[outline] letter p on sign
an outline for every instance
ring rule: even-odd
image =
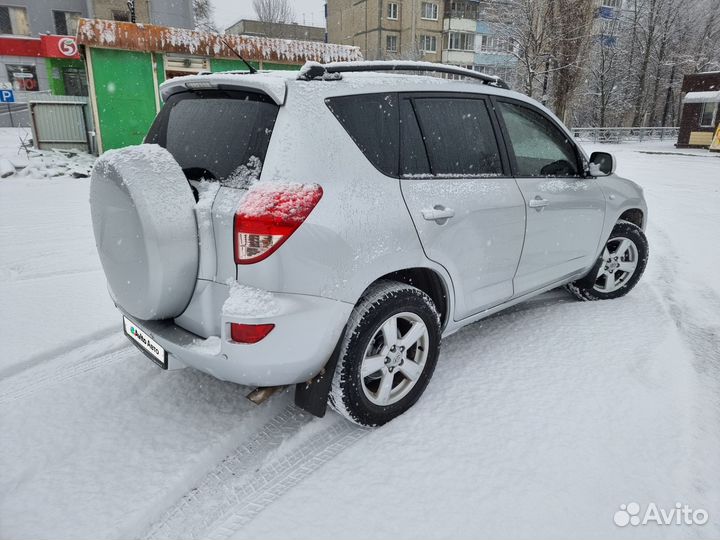
[[[11,103],[15,102],[14,92],[11,90],[4,89],[0,90],[0,102],[7,103]]]

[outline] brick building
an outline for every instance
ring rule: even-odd
[[[720,71],[685,75],[681,91],[683,95],[680,125],[677,147],[709,147],[712,141],[713,136],[720,123]]]
[[[389,1],[367,0],[328,0],[326,7],[328,42],[359,47],[365,59],[372,60],[394,59],[419,60],[437,62],[441,61],[441,55],[443,31],[443,0],[403,0]]]

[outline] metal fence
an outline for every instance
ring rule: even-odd
[[[606,127],[602,128],[575,128],[571,129],[576,139],[587,142],[604,143],[618,143],[628,141],[663,140],[677,140],[679,132],[679,127]]]
[[[94,152],[94,134],[88,101],[86,97],[46,95],[28,100],[33,138],[36,148],[41,149],[55,148],[60,149],[76,149],[88,152]]]

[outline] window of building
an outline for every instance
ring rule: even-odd
[[[326,99],[327,105],[368,160],[382,173],[391,176],[397,176],[399,139],[397,94],[368,94],[360,96],[335,97]]]
[[[421,51],[426,52],[433,52],[433,53],[437,51],[437,40],[436,36],[422,35],[420,37],[420,47]]]
[[[494,176],[502,174],[502,168],[498,146],[485,101],[480,99],[454,98],[441,98],[419,98],[414,100],[414,106],[428,156],[431,174],[437,176],[464,176],[469,177]],[[404,175],[422,174],[422,168],[417,172],[413,171],[409,162],[404,157],[402,168]],[[422,159],[415,158],[414,163],[422,165]],[[403,139],[403,148],[409,144]]]
[[[702,104],[702,109],[700,123],[700,127],[715,127],[716,114],[718,107],[718,103],[706,102]]]
[[[480,51],[487,52],[500,52],[505,53],[513,51],[513,46],[511,41],[507,39],[492,35],[480,35]]]
[[[445,16],[448,18],[461,18],[477,20],[479,16],[479,3],[476,1],[454,1],[445,3]]]
[[[17,91],[39,91],[39,85],[35,65],[15,64],[6,64],[6,67],[8,79],[12,84],[13,89]]]
[[[127,22],[131,21],[130,20],[130,15],[129,11],[123,10],[112,10],[112,16],[114,21]]]
[[[26,8],[22,7],[6,6],[0,6],[0,33],[3,34],[26,35],[30,35],[30,29],[28,21],[27,12]]]
[[[81,14],[77,12],[57,11],[53,11],[55,30],[56,34],[63,35],[76,35],[78,20],[80,18]]]
[[[389,3],[388,2],[387,11],[387,18],[391,20],[397,20],[398,18],[398,4],[393,2]]]
[[[387,52],[397,52],[398,50],[398,36],[396,35],[387,35],[386,38],[386,48]]]
[[[601,0],[601,5],[607,7],[617,8],[621,8],[622,6],[622,0]]]
[[[86,73],[84,69],[80,68],[67,67],[62,69],[65,95],[78,96],[87,96],[88,94]]]
[[[500,109],[510,140],[510,146],[515,156],[516,166],[515,174],[522,177],[553,176],[577,176],[579,171],[577,153],[574,145],[562,131],[544,115],[534,109],[514,103],[500,102]]]
[[[425,19],[434,20],[438,20],[438,4],[430,2],[422,2],[421,7],[421,18]]]
[[[475,35],[471,33],[455,32],[450,32],[448,40],[448,49],[451,50],[474,51]]]

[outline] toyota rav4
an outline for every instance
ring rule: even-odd
[[[126,335],[163,369],[191,366],[224,380],[263,388],[295,384],[295,402],[316,415],[324,415],[327,403],[357,424],[380,425],[405,412],[423,393],[438,363],[441,339],[480,319],[553,288],[564,285],[580,300],[606,300],[626,295],[641,278],[649,254],[645,234],[647,211],[641,187],[614,174],[614,156],[599,151],[588,157],[565,126],[549,110],[526,96],[508,89],[501,79],[438,64],[368,62],[323,64],[309,63],[300,72],[216,73],[170,79],[161,86],[163,106],[142,145],[105,152],[93,169],[90,198],[95,239],[112,298],[123,315]],[[419,71],[451,73],[456,79],[419,75]]]

